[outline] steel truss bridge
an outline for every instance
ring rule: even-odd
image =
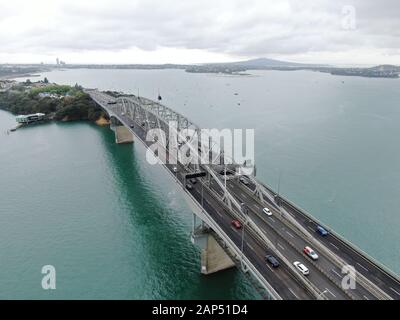
[[[159,139],[164,140],[165,150],[161,150],[169,161],[160,164],[177,184],[193,213],[192,240],[204,234],[211,234],[226,254],[239,269],[245,273],[264,297],[272,299],[305,299],[400,300],[400,279],[395,274],[327,227],[329,234],[323,238],[316,231],[316,227],[322,224],[306,212],[276,193],[272,189],[260,182],[252,175],[242,176],[236,172],[243,164],[225,165],[223,152],[210,141],[207,151],[194,147],[191,141],[193,137],[186,134],[190,128],[192,133],[199,133],[201,129],[186,117],[161,103],[146,98],[133,95],[111,95],[92,89],[85,89],[86,93],[108,114],[114,126],[123,126],[148,149]],[[185,146],[190,157],[196,157],[198,164],[182,163],[176,158],[175,151],[169,154],[169,150],[178,150]],[[311,246],[319,255],[318,260],[313,260],[302,252],[305,246]],[[310,273],[306,277],[292,264],[296,260],[306,265]],[[350,269],[345,266],[354,267],[355,288],[342,285],[348,283]],[[279,268],[273,268],[266,261],[266,255],[273,255],[280,263]],[[166,135],[151,139],[146,139],[150,133],[161,129]],[[242,228],[238,229],[232,226],[233,219],[241,222]],[[178,143],[169,140],[171,132],[178,137]],[[270,209],[272,216],[266,215],[262,210],[266,207]],[[197,176],[196,183],[190,183],[189,177]],[[174,129],[170,127],[171,120],[176,125]],[[177,160],[175,164],[170,161]]]

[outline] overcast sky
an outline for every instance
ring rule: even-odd
[[[300,0],[172,0],[95,0],[0,0],[0,63],[54,63],[57,57],[69,63],[194,63],[231,61],[259,57],[279,58],[291,61],[342,64],[400,64],[400,1],[396,0]]]

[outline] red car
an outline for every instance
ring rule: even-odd
[[[239,223],[241,222],[237,220],[233,220],[231,223],[233,227],[237,229],[241,229],[242,227],[241,223]]]

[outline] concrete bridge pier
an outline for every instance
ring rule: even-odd
[[[117,144],[120,144],[133,143],[133,135],[128,128],[121,124],[119,120],[114,117],[111,117],[110,122],[111,123],[110,127],[115,133],[115,139]]]
[[[203,221],[200,226],[194,228],[191,238],[193,243],[200,247],[201,251],[201,273],[206,275],[210,274],[230,268],[235,266],[235,264],[230,257],[216,240],[214,236],[211,232],[211,229],[205,226]]]

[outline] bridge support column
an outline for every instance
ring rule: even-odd
[[[115,135],[116,143],[118,144],[133,143],[133,135],[129,130],[129,129],[124,126],[116,126],[115,129]]]
[[[197,229],[192,233],[192,242],[200,247],[201,251],[201,273],[206,275],[230,268],[235,266],[235,264],[229,256],[220,245],[216,240],[212,234],[205,228]]]

